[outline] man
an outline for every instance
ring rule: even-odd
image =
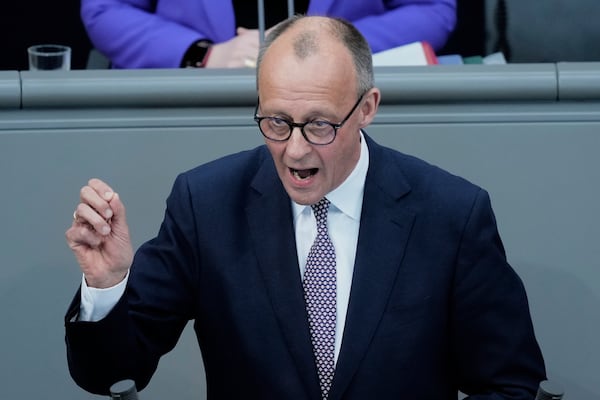
[[[374,87],[370,48],[358,31],[344,21],[322,17],[295,17],[278,26],[269,36],[259,55],[257,75],[258,101],[255,117],[267,145],[220,159],[180,175],[167,202],[165,218],[157,237],[141,247],[133,258],[122,201],[109,185],[94,178],[83,188],[67,240],[83,270],[85,280],[66,316],[68,358],[72,376],[85,390],[104,394],[113,382],[132,377],[141,389],[148,383],[161,356],[172,349],[187,321],[193,319],[205,366],[208,399],[456,399],[458,389],[476,399],[533,399],[539,382],[545,378],[544,363],[534,335],[523,284],[507,262],[486,191],[424,162],[376,144],[363,130],[376,116],[381,91]]]

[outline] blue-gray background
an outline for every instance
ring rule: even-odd
[[[68,375],[65,357],[63,315],[82,277],[63,237],[78,199],[78,189],[95,175],[110,182],[126,203],[135,246],[153,236],[162,218],[165,198],[177,173],[225,154],[262,144],[262,139],[251,119],[254,98],[252,73],[226,72],[203,78],[192,71],[167,71],[128,74],[122,71],[0,74],[0,305],[2,324],[0,331],[0,398],[83,400],[97,398],[77,388]],[[377,71],[377,81],[383,91],[384,105],[369,132],[379,142],[418,156],[477,183],[489,191],[510,262],[525,281],[538,339],[544,353],[550,377],[564,386],[570,400],[600,399],[599,367],[600,363],[600,215],[598,208],[600,173],[600,68],[599,64],[547,65],[422,69],[410,67]],[[144,399],[205,399],[202,359],[189,326],[175,350],[163,358],[149,387],[140,395]]]

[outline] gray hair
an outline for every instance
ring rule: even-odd
[[[352,24],[345,20],[340,18],[325,18],[330,33],[344,45],[349,51],[352,57],[354,63],[357,79],[357,96],[363,95],[370,89],[374,87],[374,76],[371,50],[365,38]],[[294,15],[275,26],[267,36],[260,48],[257,63],[257,87],[260,68],[265,54],[271,45],[285,32],[302,20],[310,17],[303,15]],[[296,56],[302,59],[317,52],[319,48],[318,35],[314,31],[308,30],[300,33],[294,40],[293,45]]]

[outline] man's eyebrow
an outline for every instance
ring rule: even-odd
[[[291,115],[288,111],[281,110],[277,110],[269,112],[265,111],[262,107],[262,103],[260,103],[259,110],[259,115],[266,117],[274,117],[278,118],[285,119],[291,122],[301,123],[313,120],[323,120],[329,122],[336,122],[335,119],[340,118],[337,114],[335,110],[326,110],[321,107],[315,107],[308,110],[302,117],[302,119],[294,120]],[[337,110],[338,114],[341,111]]]
[[[286,113],[279,113],[265,114],[264,116],[272,118],[276,118],[288,121],[289,122],[302,123],[316,121],[316,120],[328,122],[332,122],[332,118],[334,119],[337,117],[326,117],[321,111],[314,111],[309,113],[301,119],[295,121],[291,116]]]

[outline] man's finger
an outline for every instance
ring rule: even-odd
[[[106,236],[111,232],[111,227],[108,221],[111,218],[106,218],[105,216],[99,214],[98,211],[88,204],[84,203],[79,203],[74,213],[75,221],[74,221],[76,225],[89,225],[100,234]],[[112,211],[108,205],[107,207],[111,212],[111,216],[112,218]]]
[[[88,181],[88,185],[96,191],[103,200],[109,202],[114,194],[114,190],[107,184],[103,181],[97,178],[93,178]]]

